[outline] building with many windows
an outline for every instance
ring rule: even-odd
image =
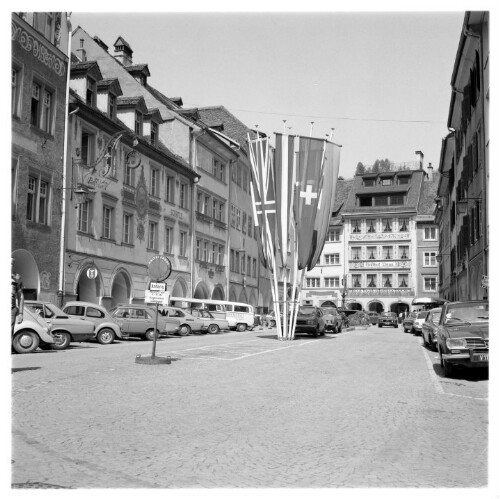
[[[66,12],[12,13],[11,23],[12,53],[11,103],[12,115],[12,160],[11,167],[12,189],[12,255],[15,259],[15,271],[21,274],[26,298],[36,298],[56,302],[59,285],[61,214],[61,203],[63,180],[64,135],[66,107],[66,86],[68,70],[68,24]]]

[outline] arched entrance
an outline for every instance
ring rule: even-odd
[[[212,294],[212,299],[217,300],[224,300],[224,291],[221,285],[219,284],[214,287]]]
[[[238,301],[241,303],[248,303],[248,298],[245,290],[242,290],[239,297]]]
[[[180,297],[186,297],[187,295],[187,286],[184,280],[180,278],[178,278],[175,282],[172,289],[171,296]]]
[[[348,309],[351,310],[359,310],[359,311],[363,310],[362,305],[360,303],[356,302],[353,302],[349,304]]]
[[[199,282],[197,285],[194,293],[193,298],[200,299],[204,299],[209,298],[210,294],[207,285],[203,282]]]
[[[113,282],[111,290],[111,308],[121,303],[129,303],[131,294],[131,284],[128,275],[123,271],[119,271],[116,275]]]
[[[399,301],[390,305],[390,311],[396,313],[399,319],[400,312],[404,314],[404,316],[408,315],[410,308],[408,304]]]
[[[326,301],[321,303],[320,306],[321,307],[332,307],[336,308],[336,304],[330,300],[328,300]]]
[[[375,301],[370,302],[368,306],[368,311],[371,312],[375,312],[380,313],[384,311],[384,307],[382,303],[378,301],[375,300]]]
[[[79,276],[77,285],[76,290],[77,300],[90,302],[98,304],[101,293],[100,292],[100,272],[101,271],[97,270],[96,277],[92,277],[93,274],[90,272],[86,272],[90,269],[94,269],[96,267],[86,266],[81,272]]]
[[[15,259],[13,269],[14,273],[20,274],[23,285],[23,294],[26,299],[37,299],[40,288],[40,283],[39,270],[35,260],[31,253],[29,251],[22,249],[13,250],[11,257]]]
[[[229,301],[237,302],[238,301],[236,293],[234,288],[231,288],[229,297]]]

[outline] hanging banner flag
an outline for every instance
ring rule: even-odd
[[[286,264],[289,238],[289,233],[292,210],[291,212],[293,188],[293,169],[295,152],[294,147],[295,140],[294,136],[275,133],[275,153],[274,157],[275,161],[276,187],[276,208],[277,230],[277,239],[281,256],[281,261]]]
[[[297,235],[297,239],[298,251],[297,255],[298,263],[298,270],[305,269],[311,257],[311,253],[314,249],[312,244],[313,240],[314,226],[316,217],[320,191],[323,178],[323,174],[322,167],[326,141],[323,139],[318,139],[307,137],[300,137],[296,168],[296,177],[294,198],[294,213]]]
[[[317,208],[317,212],[313,235],[313,251],[307,265],[308,270],[314,268],[318,261],[323,250],[328,230],[329,223],[335,203],[335,195],[339,168],[340,160],[340,146],[327,141],[323,169],[323,183]]]

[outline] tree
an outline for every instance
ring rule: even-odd
[[[356,169],[356,170],[355,174],[358,175],[364,174],[366,170],[365,167],[362,162],[358,162]]]
[[[380,163],[378,159],[374,161],[374,163],[371,170],[373,174],[374,173],[378,173],[380,170]]]

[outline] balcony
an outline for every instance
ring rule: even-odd
[[[349,260],[349,268],[352,269],[409,269],[411,266],[411,260],[407,259],[392,259],[388,260],[384,259],[373,260],[375,259],[362,260],[358,260]]]
[[[348,236],[350,241],[382,241],[405,240],[411,240],[410,232],[399,231],[397,232],[370,232],[352,233]]]
[[[413,297],[415,293],[412,288],[375,288],[371,287],[367,288],[361,288],[357,287],[355,288],[348,288],[348,292],[347,296],[351,298],[354,297]]]

